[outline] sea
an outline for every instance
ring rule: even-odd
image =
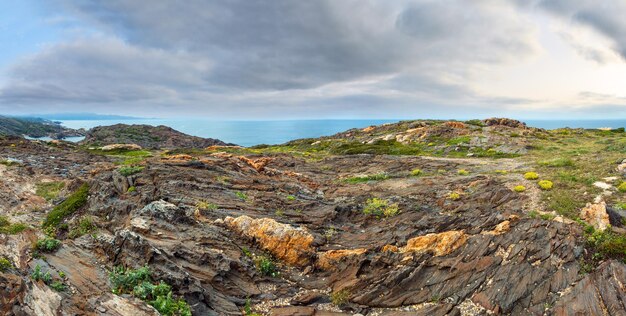
[[[120,123],[129,124],[165,125],[187,134],[207,138],[213,138],[247,147],[262,144],[281,144],[295,139],[306,138],[313,138],[332,135],[353,128],[362,128],[373,125],[398,122],[400,120],[384,119],[339,119],[317,120],[286,120],[264,121],[218,121],[194,119],[121,119],[117,120],[60,120],[61,124],[67,127],[78,129],[83,128],[89,129],[98,126],[106,126]],[[626,120],[525,120],[528,126],[549,129],[565,127],[578,128],[611,128],[626,127]],[[81,141],[81,136],[66,139],[72,141]]]

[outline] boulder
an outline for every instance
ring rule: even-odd
[[[581,219],[582,219],[591,225],[596,229],[601,230],[605,230],[610,223],[609,216],[607,212],[606,205],[605,201],[600,201],[602,202],[591,204],[593,203],[589,203],[581,210],[580,215]]]
[[[272,219],[268,218],[264,218],[254,219],[246,215],[235,218],[229,216],[224,219],[224,223],[231,229],[241,235],[247,238],[256,240],[262,248],[270,252],[277,258],[290,265],[299,266],[305,266],[310,263],[314,253],[314,249],[311,245],[314,239],[306,228],[296,227],[286,224],[279,223]]]

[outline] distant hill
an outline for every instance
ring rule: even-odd
[[[204,138],[188,135],[166,126],[137,125],[117,124],[110,126],[102,126],[96,127],[88,131],[86,137],[81,143],[91,145],[100,146],[112,144],[137,144],[144,148],[156,149],[163,148],[203,148],[215,145],[235,145],[233,144],[228,144],[218,139]]]
[[[46,119],[29,117],[14,117],[0,116],[0,135],[28,136],[33,138],[48,137],[55,139],[61,139],[66,137],[79,136],[84,136],[85,130],[76,130],[64,127],[59,124]]]
[[[138,119],[144,119],[142,118],[129,116],[113,115],[104,114],[88,113],[55,113],[51,114],[42,114],[32,115],[33,117],[37,117],[50,120],[115,120]]]

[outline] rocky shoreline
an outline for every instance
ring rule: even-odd
[[[624,135],[585,131],[578,134],[532,129],[515,120],[489,119],[478,122],[402,122],[262,148],[239,148],[214,140],[207,143],[191,139],[150,140],[143,128],[124,133],[92,131],[83,144],[31,141],[9,136],[0,139],[0,157],[20,162],[1,164],[0,213],[11,228],[0,234],[0,256],[10,263],[0,271],[0,315],[168,315],[372,315],[622,315],[626,312],[624,248],[620,248],[624,220],[616,210],[623,197],[617,180],[606,185],[605,209],[574,207],[575,217],[552,208],[553,192],[575,192],[578,184],[590,193],[579,197],[592,204],[596,202],[592,182],[568,183],[558,174],[575,171],[566,163],[542,165],[544,142],[581,147],[565,138],[588,139],[591,147],[609,138],[620,144]],[[166,284],[171,289],[167,310],[150,302],[156,284]],[[125,284],[143,268],[149,269],[149,277],[126,291]],[[622,177],[614,160],[596,176]],[[536,180],[553,180],[555,188],[544,190]],[[127,144],[105,152],[99,147],[116,143]],[[540,179],[530,179],[529,172],[537,172]],[[593,217],[605,225],[593,227]],[[572,162],[580,167],[585,161],[579,159]],[[87,187],[84,199],[77,193]],[[37,268],[44,276],[37,279]]]

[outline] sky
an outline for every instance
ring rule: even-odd
[[[0,114],[83,112],[168,118],[251,119],[376,118],[380,119],[443,118],[463,119],[502,116],[524,119],[626,119],[626,0],[309,0],[305,1],[283,0],[4,0],[0,2]]]

